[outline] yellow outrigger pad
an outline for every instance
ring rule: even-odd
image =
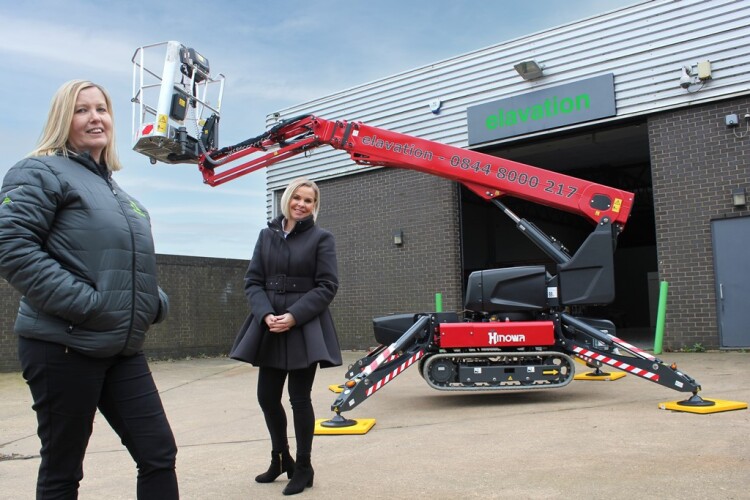
[[[322,423],[330,419],[317,419],[315,423],[314,435],[357,435],[366,434],[376,423],[375,419],[358,418],[360,419],[352,419],[355,423],[349,426],[329,427],[323,426]]]
[[[606,372],[588,372],[580,374],[574,376],[574,380],[606,381],[610,381],[619,379],[625,377],[627,373],[619,372],[608,373]]]
[[[600,370],[574,375],[574,380],[606,381],[611,381],[619,379],[625,377],[627,373],[621,372],[614,372],[612,373],[604,372]],[[573,360],[579,363],[590,368],[591,368],[587,363],[578,357],[575,357]]]
[[[343,392],[343,385],[339,385],[333,384],[331,385],[329,385],[328,388],[329,390],[335,393],[339,393]]]
[[[705,414],[744,409],[748,409],[748,403],[744,402],[723,400],[706,398],[702,398],[709,405],[695,405],[681,404],[685,401],[676,401],[660,403],[659,406],[660,409]]]

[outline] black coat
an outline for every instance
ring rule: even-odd
[[[338,339],[330,312],[328,308],[338,290],[337,264],[334,238],[331,233],[315,225],[312,217],[299,221],[285,239],[282,227],[282,217],[278,216],[261,232],[245,277],[245,291],[251,310],[235,341],[229,357],[259,366],[290,370],[306,368],[318,362],[322,368],[342,365],[342,360]],[[269,314],[279,315],[290,312],[296,321],[296,326],[284,333],[271,333],[262,319]],[[283,292],[268,284],[283,275],[302,285],[303,291],[294,291],[290,285]]]

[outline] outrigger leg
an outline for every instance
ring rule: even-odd
[[[421,358],[424,353],[424,347],[419,341],[420,336],[424,336],[430,319],[429,315],[415,315],[415,322],[396,342],[378,352],[377,356],[370,363],[357,373],[352,373],[351,377],[343,384],[343,391],[338,395],[331,408],[335,413],[334,417],[328,420],[322,419],[316,421],[315,434],[363,434],[369,431],[375,423],[375,419],[347,419],[341,416],[341,410],[351,410],[370,396]]]

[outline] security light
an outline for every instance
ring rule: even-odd
[[[543,67],[533,60],[519,62],[513,66],[516,71],[523,79],[528,81],[536,79],[543,76]]]
[[[733,206],[738,207],[742,207],[746,205],[746,191],[744,187],[741,187],[733,189],[732,194],[732,198]]]

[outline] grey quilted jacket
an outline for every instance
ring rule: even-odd
[[[168,310],[167,296],[158,288],[150,218],[146,210],[118,186],[104,167],[99,166],[86,154],[67,158],[62,155],[24,158],[7,172],[0,193],[0,275],[22,294],[14,330],[20,336],[63,344],[92,357],[107,357],[119,354],[131,355],[141,350],[149,326],[165,317]]]

